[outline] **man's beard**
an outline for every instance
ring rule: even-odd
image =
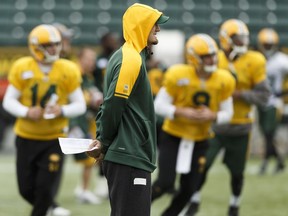
[[[152,45],[157,45],[158,44],[158,40],[157,40],[153,42],[152,41]]]

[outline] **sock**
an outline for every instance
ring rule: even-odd
[[[200,203],[201,199],[201,195],[199,191],[196,191],[192,196],[190,200],[192,202],[196,203]]]
[[[237,197],[237,196],[232,195],[230,198],[230,206],[237,207],[240,205],[240,196]]]

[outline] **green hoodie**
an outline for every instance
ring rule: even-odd
[[[156,131],[154,107],[151,89],[146,70],[145,61],[148,54],[147,47],[148,36],[153,26],[162,14],[161,12],[148,6],[136,3],[127,9],[123,17],[123,29],[125,42],[123,46],[113,54],[109,61],[106,71],[104,83],[104,101],[96,118],[97,129],[96,138],[102,142],[102,151],[105,155],[104,160],[134,167],[151,172],[155,171],[156,155]]]

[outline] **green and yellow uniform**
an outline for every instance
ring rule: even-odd
[[[254,88],[258,84],[266,80],[266,62],[265,58],[261,53],[254,51],[250,51],[234,60],[232,64],[234,66],[228,65],[230,64],[223,51],[219,52],[219,67],[225,69],[229,70],[235,76],[236,80],[236,90],[243,91],[248,91]],[[250,116],[251,109],[253,105],[244,100],[240,100],[234,99],[234,115],[232,121],[231,119],[231,124],[245,124],[250,123],[254,120]]]
[[[233,102],[234,114],[232,119],[229,124],[219,125],[213,127],[216,135],[211,141],[210,147],[207,153],[207,167],[210,167],[219,151],[223,147],[225,150],[224,160],[233,175],[242,175],[245,168],[246,158],[247,160],[250,133],[253,120],[251,114],[252,105],[258,103],[261,99],[261,95],[257,96],[250,96],[248,95],[257,93],[255,89],[259,88],[259,94],[266,94],[264,87],[263,88],[266,78],[266,61],[264,56],[260,52],[254,51],[248,51],[231,62],[228,60],[223,51],[219,51],[219,68],[227,69],[234,75],[236,82],[236,91],[241,91],[243,94],[247,93],[247,97],[244,96],[240,98],[233,98]],[[265,104],[268,100],[263,99],[262,103]]]
[[[197,75],[194,67],[187,65],[176,65],[168,69],[165,75],[164,86],[169,94],[174,98],[173,104],[178,107],[192,107],[198,109],[200,109],[203,104],[215,112],[219,111],[219,104],[231,96],[235,86],[235,81],[228,71],[220,69],[212,73],[210,78],[204,81],[200,79]],[[210,130],[211,122],[206,122],[202,123],[196,122],[183,118],[179,118],[172,119],[167,119],[164,121],[163,130],[172,135],[195,141],[200,141],[208,138],[212,135]]]
[[[36,106],[40,106],[44,108],[51,95],[55,92],[59,97],[57,102],[61,105],[68,104],[68,95],[78,88],[80,85],[81,79],[79,70],[77,65],[67,60],[62,59],[55,61],[50,72],[46,74],[41,71],[37,62],[31,57],[23,57],[14,63],[10,71],[8,79],[10,83],[22,93],[19,102],[28,107]],[[68,130],[68,118],[60,117],[48,121],[45,119],[41,119],[38,121],[34,121],[27,118],[18,118],[15,125],[15,133],[24,138],[38,140],[50,140],[65,136]]]

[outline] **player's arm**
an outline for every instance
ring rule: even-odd
[[[62,115],[69,118],[75,117],[84,114],[86,111],[86,104],[84,96],[82,91],[80,87],[77,88],[71,93],[68,95],[70,103],[66,105],[62,105],[61,110],[62,108]]]
[[[218,112],[217,113],[216,124],[223,124],[227,123],[232,119],[234,112],[233,105],[233,101],[232,97],[228,97],[228,98],[220,103],[220,107]]]
[[[255,85],[253,89],[245,91],[239,92],[238,93],[237,97],[239,97],[243,99],[247,102],[258,106],[264,106],[267,104],[269,96],[271,95],[271,89],[269,85],[267,80],[265,80]]]
[[[3,101],[3,108],[8,112],[11,114],[16,117],[26,117],[28,113],[29,107],[28,107],[24,105],[19,102],[19,99],[21,95],[21,92],[11,84],[9,84],[5,93],[5,95]]]
[[[217,117],[215,123],[218,124],[222,124],[229,123],[232,118],[234,113],[233,102],[233,92],[235,91],[236,83],[235,77],[230,73],[227,71],[225,74],[225,88],[223,88],[223,92],[221,94],[222,98],[219,106],[219,110],[217,113]]]
[[[161,87],[154,101],[154,105],[156,114],[157,114],[164,117],[165,118],[173,119],[176,117],[183,117],[192,120],[199,121],[199,112],[191,107],[178,107],[173,104],[173,98],[167,91],[165,87]]]
[[[70,118],[76,117],[85,113],[86,109],[86,104],[83,93],[80,87],[78,87],[78,88],[68,95],[69,103],[64,105],[62,105],[57,103],[57,99],[58,97],[57,96],[54,100],[53,95],[50,97],[50,101],[46,104],[44,117],[45,119],[54,118],[62,116]]]
[[[168,94],[170,93],[167,92],[165,87],[161,87],[154,101],[154,106],[156,114],[157,114],[166,118],[173,119],[174,119],[174,115],[176,110],[176,106],[173,103],[173,97]]]
[[[217,112],[212,111],[209,107],[205,106],[202,106],[201,109],[197,110],[196,117],[195,115],[195,120],[197,120],[201,122],[212,121],[210,122],[214,121],[217,124],[222,124],[229,123],[229,122],[232,118],[234,113],[233,106],[233,101],[232,97],[230,97],[220,103],[219,106],[219,111]]]
[[[38,120],[42,118],[43,112],[43,108],[39,106],[28,107],[24,105],[19,102],[19,99],[21,95],[21,92],[11,84],[10,84],[7,89],[3,100],[3,108],[8,112],[14,116],[16,117],[27,118],[34,120]]]
[[[252,83],[254,83],[253,88],[249,90],[245,90],[240,92],[239,96],[249,104],[253,104],[257,106],[266,106],[266,105],[271,94],[271,88],[268,82],[266,75],[266,60],[265,58],[262,54],[258,53],[253,55],[253,60],[251,63],[251,75],[250,73]]]

